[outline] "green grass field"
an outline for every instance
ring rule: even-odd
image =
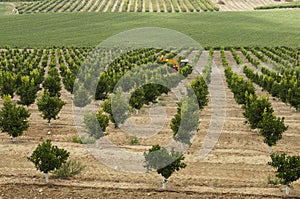
[[[1,29],[0,34],[0,46],[11,45],[9,46],[26,47],[57,46],[95,46],[105,39],[113,35],[129,29],[145,27],[162,27],[177,30],[188,35],[197,41],[203,46],[279,46],[283,45],[288,46],[300,46],[300,27],[299,25],[300,11],[280,11],[229,12],[211,13],[187,13],[183,14],[179,13],[79,13],[32,14],[28,15],[0,16]]]

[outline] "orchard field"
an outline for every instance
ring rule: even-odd
[[[13,102],[29,111],[29,128],[13,142],[10,136],[5,132],[0,133],[0,198],[176,198],[300,198],[300,184],[298,179],[291,184],[289,196],[285,196],[285,186],[269,184],[274,178],[276,170],[267,163],[272,161],[269,151],[284,153],[288,155],[299,155],[300,129],[299,123],[300,119],[300,42],[299,10],[263,11],[246,11],[258,6],[285,2],[266,1],[260,0],[250,6],[244,5],[249,1],[230,1],[237,4],[231,5],[226,0],[224,5],[214,1],[167,1],[163,0],[137,1],[76,1],[50,1],[19,2],[13,3],[18,11],[17,15],[0,14],[0,108],[4,108],[5,95],[10,94]],[[179,114],[176,93],[178,89],[176,75],[181,74],[185,76],[189,84],[195,85],[196,80],[202,79],[199,87],[192,88],[208,98],[207,103],[199,104],[197,129],[192,138],[183,142],[191,142],[189,148],[184,154],[186,167],[174,173],[168,180],[166,189],[161,189],[161,176],[156,171],[137,173],[121,171],[133,161],[129,155],[124,157],[127,161],[119,163],[118,167],[110,168],[93,156],[82,142],[96,142],[85,137],[78,136],[78,125],[74,122],[73,103],[80,104],[90,100],[74,95],[74,83],[78,71],[95,46],[111,36],[130,29],[144,27],[159,27],[177,30],[189,36],[200,44],[204,49],[198,49],[191,47],[176,49],[141,49],[130,51],[106,66],[106,70],[99,74],[102,87],[98,85],[96,94],[92,99],[92,104],[100,110],[98,114],[110,119],[103,136],[120,148],[141,155],[154,145],[166,146],[173,138],[180,141],[179,132],[174,132],[174,118]],[[155,84],[143,88],[142,94],[129,103],[133,110],[123,124],[134,120],[141,128],[147,126],[150,122],[159,123],[161,112],[151,112],[154,107],[163,107],[166,114],[166,121],[158,133],[148,138],[141,138],[130,135],[116,127],[117,123],[111,119],[108,109],[104,106],[114,95],[112,91],[117,82],[126,72],[136,68],[143,70],[145,80],[152,74],[160,79],[164,72],[172,69],[172,64],[163,62],[158,59],[162,56],[174,59],[188,59],[190,63],[177,72],[172,70],[169,75],[173,77],[170,90]],[[82,172],[74,177],[60,178],[50,172],[49,183],[45,183],[44,175],[27,159],[39,144],[50,138],[53,144],[70,151],[70,159],[79,161],[85,166]],[[41,116],[40,105],[46,89],[50,96],[56,96],[65,103],[55,119],[51,119],[51,125]],[[220,136],[212,150],[205,158],[200,158],[200,150],[206,145],[207,135],[220,134]],[[288,128],[282,132],[282,137],[268,137],[271,127],[265,124],[278,125],[282,121]],[[199,2],[205,2],[217,7],[213,10],[204,10]],[[103,51],[103,56],[112,56],[122,50],[117,48],[112,51]],[[260,112],[255,112],[255,103],[265,103]],[[259,124],[253,123],[252,118],[257,118],[260,113],[262,118]],[[160,66],[151,72],[147,66]],[[155,97],[148,100],[148,93],[155,93]],[[238,10],[238,12],[217,12],[225,10]],[[147,101],[139,101],[141,95]],[[140,133],[138,126],[133,131]],[[209,94],[205,95],[206,84]],[[171,13],[153,13],[162,11]],[[87,129],[91,136],[95,134]],[[105,155],[110,156],[99,149]]]

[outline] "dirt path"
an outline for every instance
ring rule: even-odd
[[[212,65],[211,82],[209,86],[209,90],[211,102],[212,109],[211,112],[211,117],[210,124],[203,142],[202,146],[200,150],[200,158],[205,158],[211,151],[214,147],[218,141],[221,133],[223,129],[226,117],[227,104],[227,100],[226,96],[224,78],[223,80],[224,73],[221,67],[219,67],[213,63]]]

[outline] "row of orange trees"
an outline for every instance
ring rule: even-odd
[[[300,178],[300,156],[289,156],[284,153],[272,153],[272,146],[277,144],[275,143],[282,138],[282,133],[289,128],[284,124],[284,118],[279,118],[274,115],[274,111],[270,103],[266,97],[257,97],[253,86],[251,81],[247,81],[243,79],[243,77],[239,76],[231,70],[226,60],[224,49],[221,49],[221,53],[223,64],[225,67],[225,74],[228,85],[233,92],[236,99],[239,104],[242,104],[244,111],[244,115],[250,125],[251,129],[258,129],[260,134],[264,137],[264,142],[270,146],[271,161],[267,164],[277,169],[276,174],[276,181],[269,181],[269,183],[278,183],[286,185],[286,194],[289,194],[289,190],[291,183],[295,181]],[[258,60],[254,60],[246,51],[242,49],[243,53],[248,60],[255,66]],[[253,71],[248,66],[244,66],[244,71],[246,75],[250,78],[254,75]],[[241,60],[236,57],[238,56],[233,55],[238,63]]]
[[[300,72],[297,66],[296,52],[288,54],[286,49],[284,48],[273,48],[275,49],[265,48],[259,49],[251,48],[251,52],[257,57],[252,56],[246,49],[242,48],[242,52],[250,63],[258,69],[259,69],[262,74],[256,73],[249,67],[245,67],[244,71],[248,78],[249,78],[256,83],[269,92],[272,96],[280,98],[284,102],[290,104],[298,110],[299,110],[300,106]],[[278,70],[277,72],[270,69],[262,65],[262,62],[266,63],[270,63],[272,67]],[[274,55],[275,51],[278,55]],[[287,54],[283,54],[283,52],[287,53]],[[288,57],[285,59],[282,57]]]

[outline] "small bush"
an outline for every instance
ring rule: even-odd
[[[79,136],[78,135],[74,135],[67,140],[70,142],[82,144],[83,143]]]
[[[81,173],[85,167],[85,166],[80,163],[80,162],[74,160],[70,160],[61,165],[61,167],[53,172],[55,176],[62,178],[65,178],[72,177],[76,175]]]
[[[135,137],[136,138],[131,139],[130,143],[131,145],[135,145],[139,144],[139,140]]]
[[[279,181],[281,180],[277,178],[272,179],[274,178],[271,178],[271,176],[268,176],[268,184],[274,185],[278,185],[282,182]]]

